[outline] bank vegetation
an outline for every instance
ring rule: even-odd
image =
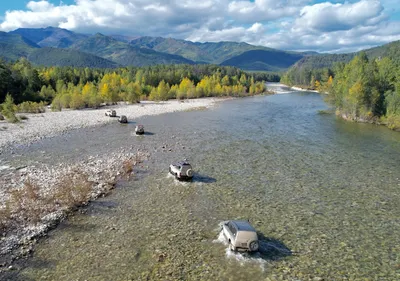
[[[104,104],[114,104],[121,101],[135,103],[144,100],[163,101],[171,99],[181,99],[211,97],[224,97],[228,96],[241,97],[264,93],[266,89],[264,81],[257,80],[264,76],[256,75],[249,75],[237,68],[227,66],[225,67],[214,65],[161,65],[138,68],[130,67],[115,69],[107,69],[60,67],[34,67],[27,60],[22,58],[14,63],[0,62],[0,101],[2,105],[0,109],[1,114],[13,123],[19,121],[15,114],[24,112],[39,113],[44,111],[46,105],[51,105],[51,110],[58,111],[67,108],[75,109],[90,108],[96,108]]]
[[[360,122],[369,122],[387,125],[391,129],[396,130],[400,130],[400,65],[397,60],[386,57],[374,59],[369,59],[365,53],[361,53],[348,63],[336,63],[332,68],[318,69],[313,70],[309,69],[290,69],[282,78],[281,82],[290,85],[299,85],[304,88],[316,90],[326,94],[326,101],[335,107],[336,113],[345,119]]]

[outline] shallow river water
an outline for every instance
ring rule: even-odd
[[[379,126],[346,122],[331,115],[318,112],[328,107],[317,93],[287,91],[286,93],[225,101],[210,110],[174,113],[143,118],[127,125],[114,124],[75,131],[31,145],[16,148],[12,154],[2,156],[10,166],[25,165],[38,161],[49,164],[83,159],[93,155],[110,153],[123,147],[150,151],[150,158],[137,170],[135,178],[120,183],[111,195],[91,203],[88,207],[64,222],[38,244],[32,258],[17,265],[17,270],[5,274],[4,279],[19,280],[400,280],[400,134]],[[259,232],[261,243],[260,253],[250,255],[231,253],[220,237],[218,223],[230,219],[248,219]],[[193,183],[180,183],[168,175],[169,163],[188,157],[196,173]],[[131,135],[136,122],[144,124],[148,134],[138,137]]]

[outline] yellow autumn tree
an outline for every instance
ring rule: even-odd
[[[195,94],[195,87],[193,83],[190,79],[186,78],[184,78],[181,82],[178,89],[177,94],[177,98],[180,99],[189,98],[193,98]]]

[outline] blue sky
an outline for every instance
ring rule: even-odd
[[[3,0],[0,6],[0,14],[3,18],[5,13],[8,10],[26,10],[26,7],[29,1],[25,0]],[[52,3],[56,5],[60,5],[62,3],[66,5],[74,4],[76,2],[73,0],[66,0],[62,1],[58,0],[49,0],[48,2]]]
[[[3,1],[0,7],[0,31],[10,31],[19,28],[37,28],[51,26],[69,29],[76,32],[89,33],[119,34],[134,36],[153,36],[170,37],[200,42],[237,41],[280,49],[302,51],[312,51],[338,53],[355,51],[383,44],[400,39],[400,9],[399,0],[352,0],[344,1],[332,0],[328,1],[318,0],[170,0],[66,0],[17,0]]]

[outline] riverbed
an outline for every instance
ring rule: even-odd
[[[1,279],[20,280],[394,280],[400,279],[400,140],[400,134],[379,126],[346,122],[329,114],[320,114],[328,108],[321,96],[315,93],[292,91],[278,87],[280,95],[262,96],[225,101],[212,109],[187,112],[179,112],[139,118],[126,125],[107,124],[93,128],[79,129],[25,146],[16,147],[12,153],[2,155],[9,166],[29,165],[38,161],[51,165],[74,162],[86,157],[106,154],[132,147],[151,153],[149,159],[136,169],[134,178],[120,182],[110,196],[97,200],[66,221],[39,242],[32,257],[16,263]],[[219,235],[219,222],[230,219],[248,219],[259,232],[262,250],[254,255],[231,253]],[[168,175],[168,164],[183,158],[189,159],[195,171],[194,182],[182,183]],[[147,133],[143,137],[132,134],[134,126],[139,123],[144,124]]]

